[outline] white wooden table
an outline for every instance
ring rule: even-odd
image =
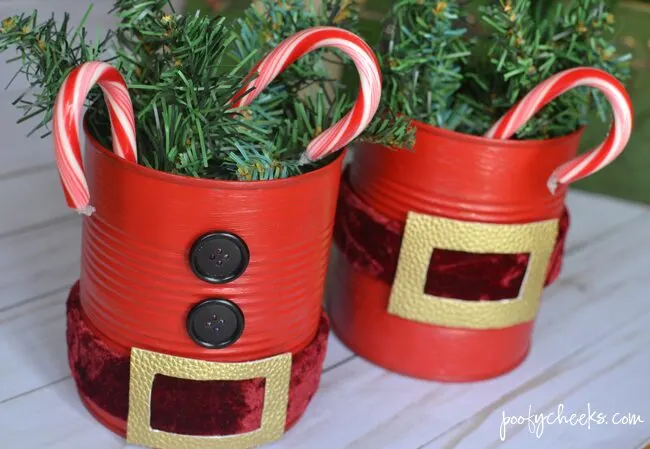
[[[332,336],[320,390],[301,422],[272,448],[329,449],[444,449],[535,448],[636,449],[646,446],[650,434],[650,208],[593,195],[572,192],[569,199],[573,220],[562,278],[545,293],[534,337],[534,347],[528,359],[518,369],[498,379],[472,384],[443,384],[413,380],[386,372],[353,355]],[[126,447],[125,443],[95,422],[80,403],[67,367],[64,318],[67,290],[79,274],[80,219],[66,209],[53,161],[51,140],[25,139],[27,128],[14,125],[19,115],[10,105],[17,93],[15,88],[0,93],[0,365],[0,449],[114,449]],[[504,413],[509,417],[556,412],[563,404],[565,417],[590,411],[605,414],[608,424],[572,425],[564,423],[545,426],[539,438],[530,432],[528,425],[507,425],[505,442],[499,437]],[[44,1],[0,1],[0,16],[39,6],[73,11],[77,17],[85,0]],[[92,20],[99,25],[105,23],[110,2],[100,1]],[[614,424],[630,414],[644,420],[633,425]],[[11,77],[10,69],[0,68],[0,83]]]

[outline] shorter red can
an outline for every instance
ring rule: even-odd
[[[385,368],[414,377],[444,381],[474,381],[496,376],[515,368],[529,352],[532,331],[541,292],[559,274],[569,220],[565,206],[566,186],[552,194],[546,184],[554,169],[576,157],[583,130],[556,139],[528,141],[499,141],[456,133],[416,122],[417,134],[414,152],[398,151],[375,145],[361,144],[345,174],[339,203],[335,235],[337,247],[333,257],[328,307],[334,331],[344,343],[361,356]]]

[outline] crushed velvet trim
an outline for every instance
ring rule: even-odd
[[[220,381],[200,382],[156,376],[152,393],[152,428],[168,432],[188,435],[205,436],[233,435],[253,431],[260,427],[264,395],[264,379],[254,379],[243,381]],[[125,422],[128,414],[129,378],[130,363],[127,349],[120,353],[113,350],[87,323],[83,312],[77,283],[71,290],[67,304],[67,334],[69,365],[80,394],[100,409],[115,418]],[[318,388],[327,346],[329,321],[323,313],[316,337],[306,348],[293,355],[286,429],[290,428],[302,415]]]
[[[342,180],[335,224],[334,241],[353,267],[392,286],[398,261],[404,227],[404,223],[388,218],[363,201],[352,189],[345,174]],[[425,293],[436,296],[470,300],[498,300],[516,297],[524,277],[529,255],[472,254],[453,251],[434,251],[428,273]],[[570,219],[568,210],[565,208],[560,220],[558,238],[550,261],[545,284],[547,286],[554,282],[560,274]]]

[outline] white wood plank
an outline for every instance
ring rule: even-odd
[[[0,311],[30,299],[38,298],[50,292],[71,284],[79,277],[79,266],[81,230],[81,222],[76,216],[71,220],[65,220],[42,228],[38,227],[32,230],[0,239],[0,294]]]
[[[569,193],[567,199],[567,206],[571,215],[571,222],[566,250],[570,252],[587,244],[595,238],[640,215],[650,210],[647,205],[634,203],[607,196],[573,189]]]
[[[647,215],[642,219],[621,228],[620,234],[602,240],[569,258],[566,271],[571,280],[550,290],[541,312],[535,334],[533,350],[526,362],[513,372],[500,378],[480,383],[461,385],[430,383],[392,375],[357,358],[324,375],[323,387],[304,421],[278,447],[308,447],[316,449],[329,447],[386,449],[399,448],[417,448],[483,409],[511,391],[549,370],[552,366],[580,349],[593,345],[595,351],[600,351],[598,341],[625,326],[637,316],[650,312],[650,303],[647,298],[650,285],[646,279],[650,267],[650,255],[638,249],[650,245],[650,219]],[[317,429],[338,429],[328,435],[327,441]],[[553,395],[552,388],[546,394]]]
[[[72,380],[68,378],[54,383],[49,387],[15,399],[7,403],[0,403],[0,423],[2,423],[3,438],[2,443],[5,448],[17,449],[115,449],[124,447],[124,441],[102,427],[88,414],[78,397]]]
[[[650,438],[646,438],[643,443],[634,448],[635,449],[650,449]]]
[[[0,402],[4,401],[68,376],[69,372],[66,355],[65,322],[65,302],[68,292],[64,288],[51,294],[0,313],[0,357],[4,360],[13,362],[0,364],[0,379],[11,380],[7,382],[0,382]]]
[[[478,447],[489,449],[512,449],[524,447],[531,449],[561,448],[590,449],[639,448],[650,433],[650,386],[645,375],[650,364],[650,334],[647,330],[650,312],[636,316],[623,327],[606,336],[598,344],[577,351],[520,387],[492,403],[461,425],[427,445],[426,449],[450,448],[471,449]],[[510,419],[514,417],[531,418],[530,424],[513,425],[504,420],[504,415]],[[564,421],[539,424],[540,413],[552,420],[560,414],[565,417]],[[593,417],[593,421],[588,418],[581,423],[576,421],[583,414]],[[566,421],[574,413],[578,415],[573,425]],[[630,286],[627,293],[635,294],[634,287]],[[634,421],[621,424],[623,417]]]
[[[332,331],[328,340],[328,346],[326,356],[324,363],[324,372],[334,369],[340,365],[345,363],[356,356],[334,336]]]
[[[27,136],[35,124],[25,123],[17,124],[17,120],[21,117],[21,111],[11,104],[19,95],[14,91],[0,91],[0,134],[2,138],[0,145],[3,159],[0,165],[0,181],[4,181],[24,175],[30,172],[38,172],[46,170],[55,170],[53,143],[52,137],[40,138],[41,133],[35,134],[29,138]]]
[[[533,352],[527,361],[514,372],[495,380],[468,385],[447,385],[418,381],[390,374],[357,358],[339,365],[324,375],[321,389],[303,420],[281,442],[271,447],[284,448],[406,448],[416,448],[431,441],[508,393],[547,371],[577,351],[593,346],[592,351],[599,352],[603,339],[650,310],[650,304],[647,300],[648,284],[645,279],[650,268],[650,256],[640,249],[649,244],[650,213],[620,229],[620,235],[607,237],[572,255],[567,262],[566,275],[571,280],[550,290],[537,327]],[[102,448],[120,447],[108,432],[88,423],[68,382],[44,388],[0,405],[0,423],[37,407],[48,409],[48,415],[28,420],[5,435],[5,442],[25,441],[26,435],[37,434],[19,447],[51,447],[72,449],[89,447],[86,433],[93,429]],[[53,372],[44,380],[57,381]],[[607,261],[618,262],[610,266]]]
[[[40,171],[31,171],[21,176],[0,179],[0,237],[7,237],[22,229],[38,225],[51,220],[67,217],[72,217],[76,214],[69,209],[65,200],[62,188],[57,170],[52,169]]]

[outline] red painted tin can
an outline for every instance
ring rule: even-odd
[[[558,222],[564,210],[566,187],[551,195],[547,187],[547,179],[557,167],[576,156],[582,131],[557,139],[532,141],[498,141],[451,132],[417,122],[416,144],[413,152],[397,151],[376,145],[362,144],[356,150],[347,175],[348,186],[358,199],[387,221],[407,223],[399,263],[406,257],[409,219],[439,220],[458,229],[469,226],[483,252],[490,252],[489,242],[493,232],[511,232],[509,226]],[[404,314],[391,312],[391,301],[395,300],[395,283],[391,286],[370,273],[355,268],[341,251],[334,251],[328,305],[333,328],[340,339],[359,355],[389,370],[420,378],[447,381],[471,381],[489,378],[511,370],[524,359],[529,349],[533,324],[530,312],[516,323],[509,322],[507,310],[485,309],[485,316],[499,315],[505,320],[482,326],[482,301],[472,303],[452,298],[418,297],[423,310],[439,301],[452,308],[431,308],[431,320],[405,318]],[[413,267],[397,266],[395,282]],[[449,235],[448,241],[463,241],[464,235]],[[454,317],[456,306],[464,318]],[[441,248],[466,251],[462,248]],[[430,248],[427,257],[437,248]]]
[[[84,218],[80,282],[72,291],[68,304],[68,344],[71,369],[81,395],[90,412],[108,428],[134,441],[155,447],[162,431],[179,444],[190,444],[182,438],[240,438],[244,444],[274,440],[299,419],[317,390],[325,354],[329,325],[321,305],[344,154],[320,169],[287,179],[249,182],[197,179],[157,171],[120,159],[87,134],[85,168],[94,214]],[[152,403],[135,405],[139,398]]]
[[[97,330],[121,347],[136,347],[180,356],[234,362],[255,359],[285,352],[298,352],[314,338],[322,310],[322,297],[340,177],[342,156],[323,168],[303,175],[280,180],[244,182],[200,179],[169,174],[126,162],[100,146],[95,140],[88,136],[86,167],[92,200],[97,212],[84,220],[80,292],[84,311]],[[245,318],[245,329],[237,342],[229,347],[217,350],[201,347],[188,337],[185,317],[196,304],[211,297],[225,298],[237,304]],[[241,276],[231,282],[216,285],[201,279],[192,271],[190,251],[199,238],[214,231],[236,235],[247,247],[250,261]]]

